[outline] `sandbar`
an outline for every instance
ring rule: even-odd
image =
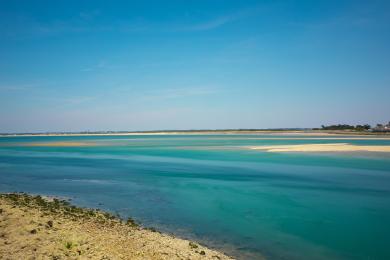
[[[269,152],[390,152],[390,145],[357,145],[346,143],[330,143],[328,144],[310,144],[288,145],[281,145],[259,146],[252,146],[248,148],[256,150],[263,150]]]
[[[97,145],[93,142],[33,142],[31,143],[24,143],[20,145],[23,146],[42,147],[72,147],[89,146],[93,146]]]

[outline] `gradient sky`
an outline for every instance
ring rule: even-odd
[[[345,123],[353,124],[386,122],[390,120],[390,1],[327,0],[323,1],[184,1],[34,1],[0,0],[0,132],[127,130],[308,127],[317,127],[322,124]]]

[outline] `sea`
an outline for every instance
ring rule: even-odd
[[[0,137],[0,192],[26,192],[34,194],[57,196],[68,199],[75,205],[106,210],[123,218],[131,217],[146,227],[153,227],[161,231],[183,238],[190,239],[240,259],[390,259],[390,153],[336,153],[272,152],[250,149],[250,146],[307,144],[342,143],[362,145],[390,145],[390,139],[350,136],[267,134],[234,135],[222,134],[199,135],[135,135],[73,136],[18,136]],[[62,143],[73,143],[67,147]]]

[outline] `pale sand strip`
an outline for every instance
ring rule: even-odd
[[[42,147],[72,147],[89,146],[94,146],[97,144],[93,142],[41,142],[37,143],[33,142],[34,143],[23,143],[19,145],[23,146]]]
[[[79,212],[78,208],[69,208],[73,211],[66,214],[52,212],[54,203],[49,204],[49,208],[45,209],[34,204],[27,206],[21,205],[15,201],[0,195],[0,259],[18,260],[23,259],[126,259],[137,260],[148,259],[152,260],[157,259],[233,259],[221,253],[193,242],[132,225],[127,224],[116,219],[105,217],[103,212],[95,212],[93,216],[89,217]],[[31,196],[29,201],[33,201]]]
[[[390,146],[382,145],[354,145],[346,143],[333,143],[329,144],[312,144],[290,145],[282,145],[260,146],[252,146],[248,148],[256,150],[264,150],[268,152],[390,152]]]

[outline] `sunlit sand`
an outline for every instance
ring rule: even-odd
[[[282,145],[260,146],[253,146],[249,149],[258,150],[264,150],[270,152],[390,152],[390,146],[380,145],[354,145],[346,143],[333,143],[329,144],[312,144],[290,145]]]
[[[71,147],[88,146],[95,146],[96,144],[92,142],[39,142],[36,143],[32,143],[22,144],[22,146],[26,146],[43,147]]]

